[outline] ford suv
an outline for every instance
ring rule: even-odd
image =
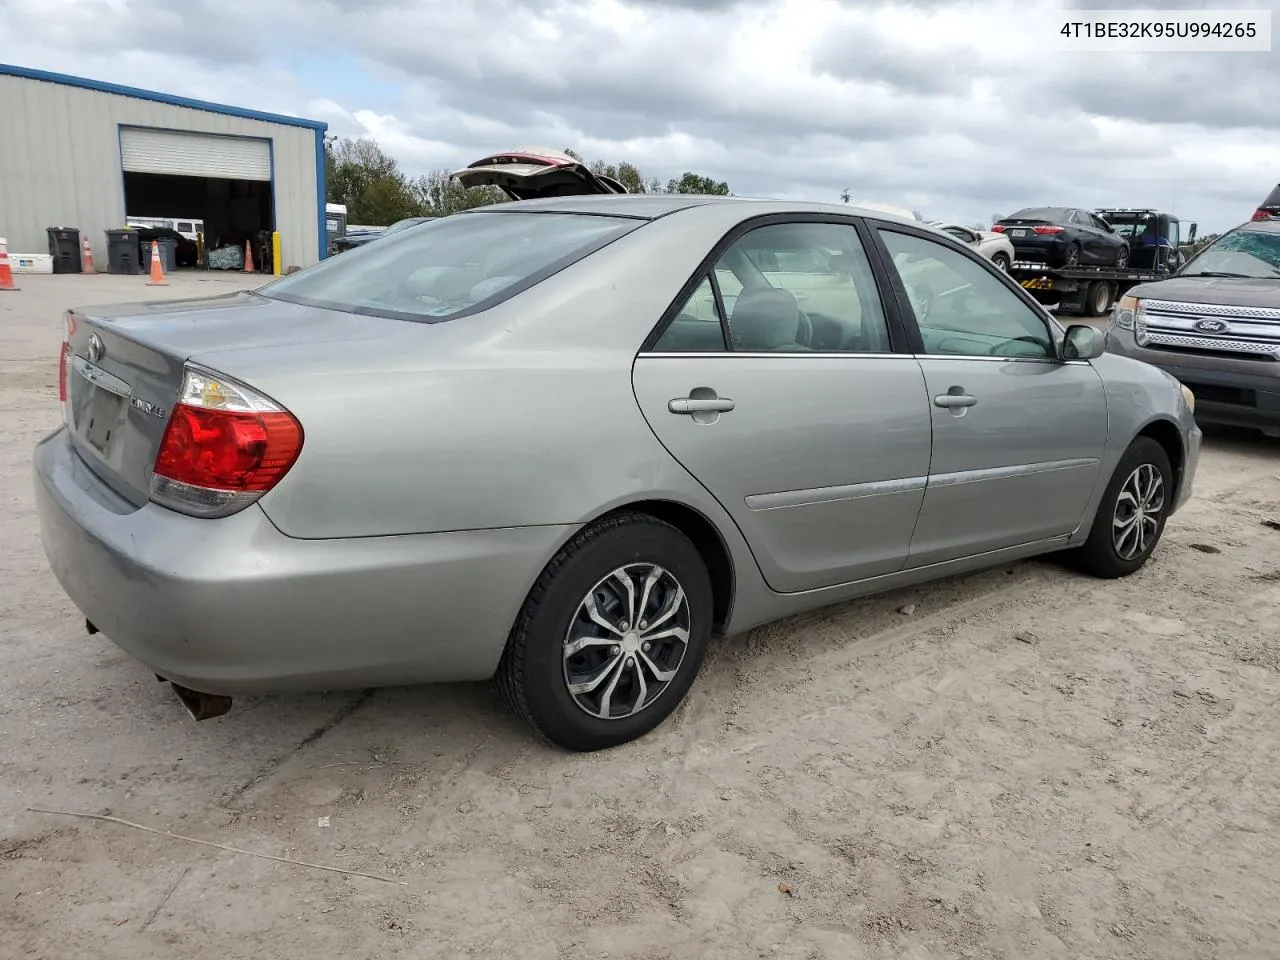
[[[1280,438],[1280,218],[1256,219],[1230,230],[1194,256],[1169,279],[1136,286],[1115,305],[1106,337],[1107,349],[1161,367],[1188,387],[1196,397],[1195,416],[1202,423],[1214,423],[1258,429],[1268,436]]]

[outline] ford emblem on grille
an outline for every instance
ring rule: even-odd
[[[1229,329],[1229,325],[1224,321],[1214,318],[1203,318],[1195,322],[1194,327],[1198,331],[1209,333],[1220,333],[1225,332]]]
[[[96,363],[100,360],[104,352],[104,346],[99,336],[94,332],[89,339],[87,352],[88,358],[91,362]]]

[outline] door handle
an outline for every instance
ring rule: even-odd
[[[674,414],[722,413],[732,411],[735,407],[735,403],[732,399],[724,398],[703,398],[687,397],[670,400],[668,406],[669,411]]]
[[[949,394],[937,395],[934,399],[934,404],[939,407],[946,408],[964,408],[976,405],[977,399],[971,395],[955,393],[947,393]]]

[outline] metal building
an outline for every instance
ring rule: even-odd
[[[10,253],[48,253],[48,227],[76,227],[89,238],[98,270],[107,269],[107,229],[124,227],[129,218],[189,218],[203,221],[203,240],[207,249],[275,231],[279,234],[280,255],[276,270],[309,266],[326,256],[325,167],[325,123],[222,105],[0,63],[0,237],[7,238]]]

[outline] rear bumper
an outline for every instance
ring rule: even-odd
[[[510,628],[530,586],[572,528],[559,526],[336,540],[299,540],[283,536],[256,505],[224,520],[197,520],[151,504],[138,509],[118,498],[97,479],[72,448],[63,429],[36,447],[34,461],[36,499],[43,544],[54,574],[82,613],[118,646],[165,678],[202,692],[231,695],[486,679],[494,672]]]
[[[1199,362],[1195,356],[1139,347],[1130,333],[1112,328],[1106,334],[1107,351],[1131,357],[1159,367],[1175,377],[1196,394],[1195,417],[1198,422],[1265,430],[1269,432],[1280,430],[1280,363],[1206,358]]]

